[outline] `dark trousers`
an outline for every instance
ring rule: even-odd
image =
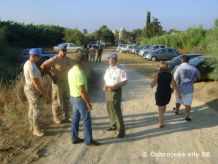
[[[101,60],[101,55],[97,55],[96,63],[97,62],[99,62],[100,64]]]
[[[125,128],[122,114],[121,105],[122,94],[122,90],[121,88],[115,91],[106,91],[106,99],[107,109],[110,121],[110,127],[115,128],[117,128],[118,133],[121,134],[125,134]]]

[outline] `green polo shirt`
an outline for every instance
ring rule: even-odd
[[[87,86],[87,79],[83,70],[76,65],[75,65],[69,70],[68,75],[68,80],[70,91],[70,96],[74,97],[78,97],[81,96],[80,90],[79,89],[81,85],[85,85],[86,91],[88,91]]]

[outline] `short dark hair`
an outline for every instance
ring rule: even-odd
[[[181,62],[185,62],[188,63],[189,61],[189,57],[186,55],[182,55],[181,60]]]

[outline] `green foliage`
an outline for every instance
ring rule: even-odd
[[[188,29],[187,31],[181,32],[175,32],[168,34],[166,34],[159,36],[154,37],[149,39],[145,37],[143,38],[141,38],[140,44],[145,45],[159,44],[163,44],[169,47],[175,48],[180,50],[181,51],[186,50],[185,53],[190,52],[191,52],[193,48],[197,46],[202,42],[203,42],[205,38],[206,30],[205,30],[201,28],[194,28],[192,29]]]
[[[65,29],[64,32],[64,39],[65,41],[74,43],[78,45],[84,44],[86,41],[86,39],[83,33],[82,34],[79,30],[75,29]]]
[[[214,29],[210,30],[207,34],[205,41],[206,45],[206,52],[209,56],[209,57],[208,61],[212,68],[213,68],[213,72],[210,74],[210,78],[215,79],[213,80],[218,80],[218,18],[215,22],[215,26]]]
[[[7,33],[6,38],[9,45],[16,47],[44,47],[53,46],[57,44],[58,43],[62,42],[64,28],[58,26],[50,25],[37,25],[29,24],[27,25],[10,21],[1,21],[0,24],[0,28],[4,27],[7,31]]]
[[[151,38],[152,37],[161,35],[163,33],[163,29],[161,25],[161,24],[157,18],[153,17],[153,19],[151,22],[151,13],[149,12],[147,12],[147,16],[146,25],[144,31],[144,36],[148,38]]]
[[[2,27],[1,29],[0,27],[0,82],[7,82],[10,80],[15,79],[16,75],[18,74],[19,66],[21,62],[20,61],[20,55],[19,57],[20,52],[14,48],[10,47],[7,43],[6,41],[6,37],[8,32],[6,27]]]
[[[95,36],[97,40],[100,40],[114,44],[115,39],[114,35],[111,30],[110,31],[106,25],[104,25],[102,26],[95,32]]]

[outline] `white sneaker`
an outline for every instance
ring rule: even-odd
[[[33,131],[33,135],[40,137],[44,136],[44,133],[38,130],[39,129],[34,129]]]

